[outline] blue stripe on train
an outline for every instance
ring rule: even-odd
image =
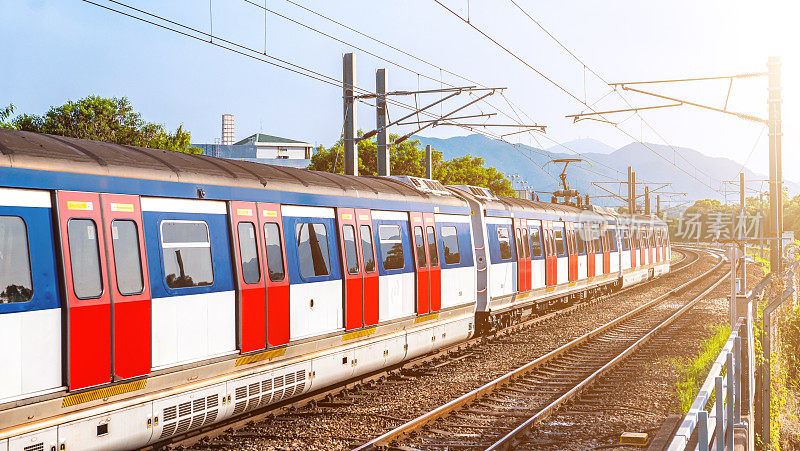
[[[234,289],[228,231],[227,215],[221,214],[203,214],[143,211],[143,218],[145,241],[152,297],[157,298],[214,292],[230,291]],[[212,285],[206,286],[173,289],[167,286],[165,278],[161,240],[161,229],[160,225],[162,220],[196,220],[205,221],[208,226],[211,244],[212,265],[214,278]]]
[[[137,195],[197,199],[198,189],[204,189],[205,199],[250,201],[319,206],[408,211],[433,212],[437,208],[436,213],[459,214],[470,214],[469,206],[437,205],[430,203],[407,201],[391,201],[344,196],[337,196],[318,193],[300,193],[263,189],[245,188],[203,184],[197,184],[81,174],[4,167],[0,167],[0,185],[12,187],[69,190],[111,193],[133,194]]]
[[[27,233],[31,271],[31,278],[33,285],[33,297],[29,302],[0,304],[0,314],[59,308],[61,304],[60,292],[58,286],[58,275],[54,242],[54,233],[50,208],[0,206],[0,216],[17,216],[23,219],[27,229]],[[0,287],[1,292],[6,287]]]

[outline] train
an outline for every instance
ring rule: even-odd
[[[666,223],[652,216],[619,214],[612,209],[595,206],[574,206],[495,196],[489,189],[473,186],[445,186],[435,180],[406,176],[350,176],[13,130],[0,130],[0,451],[34,451],[80,449],[133,449],[158,443],[202,427],[370,373],[501,328],[561,304],[578,302],[662,275],[670,271],[671,249]]]

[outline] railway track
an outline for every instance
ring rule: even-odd
[[[411,383],[417,376],[435,371],[461,360],[474,357],[473,352],[476,348],[492,340],[503,340],[537,326],[591,307],[601,301],[647,287],[650,284],[639,284],[608,295],[598,297],[586,302],[571,305],[508,327],[487,336],[481,336],[425,356],[420,357],[366,376],[292,400],[254,412],[246,417],[232,419],[226,422],[176,437],[169,441],[157,444],[146,449],[183,448],[204,449],[235,448],[242,445],[242,440],[270,439],[271,434],[257,431],[256,424],[272,417],[300,415],[297,410],[306,406],[329,408],[341,405],[342,401],[334,401],[337,395],[349,395],[366,387],[370,388],[378,381],[389,379],[394,383]],[[671,280],[674,276],[695,265],[700,259],[700,251],[690,248],[680,249],[684,257],[674,264],[670,273],[656,280],[660,282]],[[391,418],[395,423],[403,418]]]
[[[565,403],[581,393],[599,378],[608,375],[619,364],[688,311],[724,280],[727,271],[721,261],[710,270],[649,302],[542,356],[438,408],[416,418],[364,444],[356,449],[395,447],[410,449],[508,449],[524,443],[535,447],[536,443],[531,443],[527,435],[529,430]]]

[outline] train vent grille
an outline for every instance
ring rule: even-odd
[[[24,447],[24,451],[43,451],[44,449],[44,444],[45,443],[42,442],[35,444]]]
[[[217,393],[209,396],[182,403],[178,405],[164,408],[163,412],[164,424],[160,438],[162,439],[194,429],[214,422],[218,416],[219,396]]]
[[[163,412],[163,418],[164,422],[168,422],[176,419],[177,417],[177,406],[171,406],[166,408],[165,408]]]

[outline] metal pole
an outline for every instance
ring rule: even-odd
[[[747,255],[746,244],[743,239],[747,236],[740,236],[741,241],[739,257],[741,260],[740,269],[739,267],[741,283],[739,293],[745,295],[747,291],[746,286],[747,273],[746,272],[745,256]],[[740,172],[740,212],[741,210],[740,219],[742,221],[746,221],[746,208],[745,185],[745,176],[744,172]],[[739,232],[743,232],[745,229],[740,225]]]
[[[633,215],[634,208],[633,210],[632,193],[632,170],[631,166],[628,166],[628,170],[627,187],[628,191],[627,195],[628,203],[628,212]]]
[[[723,394],[723,376],[715,376],[715,394],[716,426],[715,430],[716,446],[716,450],[720,451],[724,450],[724,417]]]
[[[770,262],[772,271],[781,272],[781,260],[780,255],[782,235],[782,188],[781,179],[782,175],[781,164],[781,77],[780,69],[781,65],[780,57],[768,57],[768,81],[769,97],[768,101],[769,113],[769,151],[770,189],[770,235],[774,238],[770,245]]]
[[[761,230],[759,231],[762,238],[760,241],[760,257],[763,261],[764,257],[764,241],[763,236],[765,231],[763,225],[764,218],[763,203],[763,191],[759,191],[759,210],[762,223]]]
[[[387,144],[387,131],[385,127],[387,120],[386,92],[388,83],[388,78],[386,69],[381,68],[376,70],[376,130],[378,130],[377,137],[377,176],[390,176],[390,159],[389,148]]]
[[[729,246],[729,253],[728,251],[730,267],[730,285],[729,308],[730,323],[732,331],[737,322],[736,299],[737,290],[736,289],[736,278],[737,270],[736,272],[737,252],[738,248],[733,242]]]
[[[350,175],[358,175],[358,161],[356,137],[356,114],[355,89],[356,58],[354,53],[346,53],[343,57],[343,94],[344,134],[343,138],[345,167],[345,174]]]
[[[636,175],[635,171],[631,173],[631,184],[630,182],[631,190],[631,197],[632,209],[631,211],[633,215],[637,212],[636,201]]]
[[[771,444],[770,423],[770,407],[771,385],[771,333],[770,328],[771,324],[769,312],[764,312],[762,327],[762,335],[761,339],[763,356],[763,360],[761,372],[761,440],[766,445]]]
[[[659,217],[661,217],[661,210],[660,203],[661,205],[660,198],[660,194],[658,194],[656,200],[656,215]]]
[[[735,354],[735,384],[734,388],[735,390],[734,397],[735,401],[734,408],[734,420],[736,424],[741,424],[742,398],[742,383],[743,385],[742,376],[743,371],[742,346],[742,338],[738,335],[735,340],[734,350]]]
[[[732,353],[728,352],[726,358],[728,383],[726,389],[726,413],[725,424],[727,448],[729,450],[734,450],[734,444],[733,424],[734,416],[734,393],[735,373]]]
[[[708,419],[708,412],[704,410],[698,411],[698,451],[709,451],[709,442]]]
[[[432,172],[433,174],[432,163],[432,150],[430,145],[426,145],[425,152],[425,161],[426,179],[433,179]]]
[[[650,215],[650,198],[649,187],[645,185],[645,206],[644,204],[645,211],[645,215]]]

